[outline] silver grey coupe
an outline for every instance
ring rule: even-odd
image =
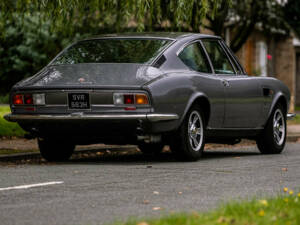
[[[37,138],[41,154],[47,161],[58,161],[70,159],[76,145],[96,143],[115,144],[137,144],[143,153],[160,153],[165,145],[169,145],[171,150],[179,160],[198,160],[201,156],[206,142],[233,144],[238,143],[242,138],[256,140],[258,148],[263,154],[278,154],[283,150],[286,142],[286,120],[294,114],[287,114],[290,102],[290,93],[287,87],[279,80],[269,77],[248,76],[236,57],[220,37],[208,35],[188,33],[145,33],[139,34],[109,35],[91,38],[74,43],[57,55],[48,65],[35,75],[19,82],[12,88],[10,96],[11,114],[4,116],[7,120],[16,122],[32,136]]]

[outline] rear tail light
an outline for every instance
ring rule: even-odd
[[[113,95],[114,104],[116,105],[120,105],[124,104],[124,96],[122,94],[116,93]]]
[[[15,94],[13,97],[13,104],[16,105],[45,105],[45,94]]]
[[[145,105],[149,104],[148,97],[144,94],[136,94],[135,96],[135,100],[136,104],[141,105]]]
[[[126,94],[120,93],[115,93],[113,97],[114,103],[116,105],[148,105],[149,103],[148,95],[139,93],[140,94],[130,93]]]
[[[34,105],[45,105],[45,94],[33,94],[33,99]]]
[[[13,96],[13,104],[16,105],[23,105],[24,103],[23,99],[23,95],[21,94],[17,94]]]
[[[134,95],[132,94],[124,94],[124,104],[134,104],[135,103],[134,99]]]
[[[26,105],[33,105],[33,99],[32,94],[25,94],[24,97],[24,101]]]

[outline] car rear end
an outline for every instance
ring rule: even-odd
[[[6,119],[18,122],[24,129],[37,136],[69,136],[73,138],[78,137],[82,141],[88,141],[113,138],[113,142],[125,141],[126,143],[135,141],[136,137],[143,132],[150,132],[148,124],[155,119],[160,119],[158,115],[152,113],[153,109],[149,95],[145,90],[138,89],[134,90],[118,90],[72,89],[66,89],[64,90],[28,90],[13,92],[11,97],[12,101],[11,108],[12,114],[6,116]]]
[[[160,130],[153,129],[153,123],[157,124],[161,122],[173,120],[179,117],[175,114],[161,114],[155,111],[150,92],[143,84],[163,74],[159,69],[151,66],[155,59],[161,55],[166,48],[172,44],[172,40],[147,37],[109,37],[104,38],[85,40],[72,45],[61,53],[46,67],[36,75],[17,84],[13,88],[11,94],[11,114],[6,116],[6,120],[17,122],[34,136],[43,137],[72,137],[76,142],[135,143],[138,139],[145,138]]]

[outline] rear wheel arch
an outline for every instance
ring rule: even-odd
[[[284,111],[285,110],[284,114],[285,113],[284,117],[285,115],[286,117],[286,114],[288,111],[286,98],[284,96],[280,96],[277,101],[275,105],[279,104],[283,106]]]
[[[196,105],[200,107],[204,115],[205,123],[205,127],[206,125],[207,127],[210,116],[210,103],[207,96],[203,94],[199,93],[191,97],[191,98],[188,103],[186,107],[183,115],[180,122],[181,125],[183,121],[186,116],[186,115],[190,108]]]
[[[272,113],[278,104],[280,104],[282,106],[285,111],[284,112],[283,111],[285,118],[288,111],[288,104],[286,99],[283,94],[279,94],[278,96],[274,98],[272,105],[268,114],[268,117],[267,118],[269,119]]]

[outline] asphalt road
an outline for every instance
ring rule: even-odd
[[[118,220],[127,219],[131,216],[138,217],[146,217],[159,216],[169,212],[186,211],[204,211],[215,207],[223,202],[232,199],[243,199],[254,196],[263,197],[275,195],[282,192],[283,187],[289,187],[297,191],[300,185],[300,143],[289,143],[282,155],[260,155],[255,147],[249,147],[229,148],[206,152],[203,159],[197,162],[188,163],[176,162],[167,153],[158,158],[148,158],[139,154],[114,156],[98,158],[77,159],[65,164],[45,164],[1,165],[0,170],[0,225],[13,224],[84,224],[106,224]],[[26,186],[13,189],[20,185],[32,185],[37,187]],[[47,185],[43,182],[58,182]]]

